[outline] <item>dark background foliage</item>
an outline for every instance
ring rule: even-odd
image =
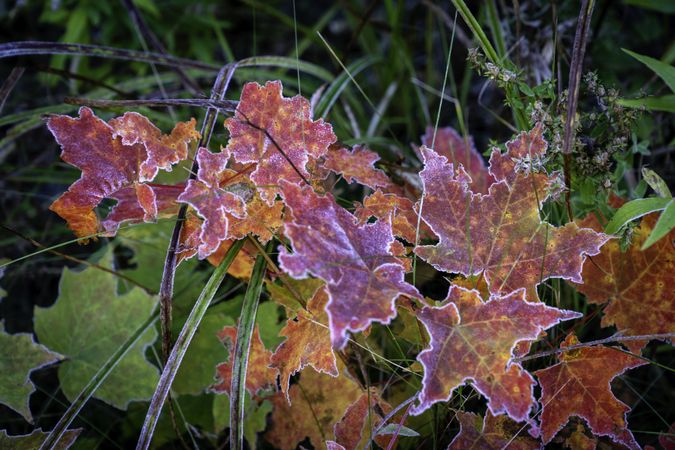
[[[368,0],[318,1],[277,1],[139,0],[134,2],[149,27],[170,54],[217,65],[259,55],[282,55],[311,62],[337,75],[362,59],[368,66],[354,77],[374,106],[385,105],[371,135],[365,135],[374,115],[372,107],[350,82],[328,117],[341,141],[348,143],[366,142],[391,164],[408,157],[408,165],[418,167],[410,143],[418,143],[426,127],[434,124],[456,14],[449,2]],[[43,114],[75,112],[77,107],[63,103],[65,97],[125,99],[207,96],[215,73],[190,71],[200,90],[196,95],[188,93],[170,68],[130,61],[45,55],[0,60],[0,80],[5,80],[16,65],[26,69],[0,114],[0,221],[4,228],[0,232],[0,258],[17,259],[38,249],[26,236],[48,247],[74,238],[59,217],[48,211],[50,204],[79,174],[59,159],[59,149],[44,125]],[[667,12],[669,2],[598,0],[595,10],[584,68],[596,72],[599,84],[616,89],[619,97],[668,94],[667,88],[651,71],[622,51],[622,47],[668,62],[675,60],[674,15]],[[0,1],[0,42],[35,40],[103,45],[144,51],[140,36],[123,1],[68,0],[34,1]],[[579,6],[577,1],[501,0],[496,2],[506,46],[522,80],[533,87],[551,78],[557,79],[546,89],[558,95],[565,87]],[[675,181],[673,158],[675,127],[672,115],[662,112],[645,112],[637,119],[624,112],[612,117],[613,123],[624,124],[625,144],[609,165],[591,176],[591,198],[608,176],[613,188],[629,196],[642,191],[640,168],[649,165],[672,186]],[[467,50],[477,45],[459,16],[451,53],[447,94],[458,100],[464,121],[479,150],[487,151],[491,142],[503,142],[513,135],[511,109],[504,104],[503,90],[483,76],[467,61]],[[32,332],[33,307],[53,304],[62,267],[78,265],[51,253],[41,253],[10,266],[0,281],[7,294],[0,302],[0,317],[9,333]],[[675,417],[664,392],[672,392],[673,384],[662,371],[648,365],[631,373],[616,389],[634,410],[630,417],[631,427],[642,444],[655,444],[663,420],[671,424]],[[125,448],[133,443],[138,433],[126,413],[92,400],[76,423],[92,431],[100,448]],[[32,378],[39,388],[30,401],[39,426],[51,428],[68,403],[60,391],[54,367],[36,372]],[[227,97],[236,100],[243,81],[283,79],[287,96],[301,91],[307,98],[322,85],[320,80],[291,70],[252,68],[238,70],[234,87]],[[620,133],[613,128],[600,130],[588,114],[605,110],[595,91],[584,84],[580,99],[580,112],[588,119],[581,131],[579,152],[595,154]],[[150,110],[139,108],[166,131],[177,118],[203,117],[203,110],[182,108]],[[6,407],[0,405],[0,427],[13,433],[28,432],[33,428]],[[107,242],[103,239],[87,246],[65,245],[58,250],[84,260]],[[462,128],[454,103],[445,101],[441,110],[440,125]],[[655,344],[648,355],[662,364],[673,366],[672,352],[659,352]],[[442,279],[427,281],[426,292],[441,296],[446,288]],[[129,265],[130,251],[119,247],[117,254],[119,267]],[[217,125],[214,144],[223,144],[226,138],[224,127]],[[484,18],[484,2],[470,2],[479,18]],[[591,208],[593,201],[581,199],[575,204],[580,212]],[[120,108],[97,111],[106,118],[121,112]],[[359,198],[359,192],[345,191],[344,198]],[[661,6],[656,9],[641,7],[640,3]],[[164,80],[159,88],[154,70]]]

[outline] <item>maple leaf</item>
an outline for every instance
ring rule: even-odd
[[[63,359],[62,356],[35,342],[32,335],[27,333],[9,334],[4,331],[4,324],[0,321],[0,402],[20,414],[29,422],[34,422],[29,406],[29,397],[36,389],[30,379],[30,375],[34,371]]]
[[[488,407],[492,414],[506,413],[516,421],[525,421],[534,402],[533,394],[534,378],[518,364],[512,361],[513,352],[518,342],[537,339],[541,332],[562,321],[581,317],[579,313],[549,307],[541,303],[530,303],[525,301],[525,293],[523,289],[504,296],[494,296],[487,302],[482,301],[478,292],[453,285],[450,289],[444,305],[440,307],[426,307],[418,313],[418,318],[425,326],[430,336],[430,347],[421,352],[417,358],[424,367],[423,387],[419,399],[419,404],[411,409],[412,414],[420,414],[434,403],[448,400],[455,388],[469,380],[473,381],[472,386],[488,399]]]
[[[231,217],[228,238],[237,240],[243,238],[249,234],[256,235],[261,243],[266,243],[273,237],[276,232],[283,224],[283,202],[279,201],[275,201],[271,206],[266,202],[261,199],[259,195],[255,195],[246,205],[247,213],[244,218]]]
[[[145,207],[140,202],[135,187],[122,188],[109,196],[118,202],[106,217],[101,223],[103,230],[105,230],[104,236],[112,237],[116,234],[121,224],[128,222],[132,223],[151,222],[161,215],[175,215],[178,211],[177,198],[184,189],[184,185],[145,185],[151,190],[154,197],[154,202],[148,202]]]
[[[342,348],[347,343],[347,331],[357,332],[366,329],[372,322],[389,323],[396,315],[394,304],[397,297],[404,295],[419,298],[420,294],[413,286],[404,281],[404,266],[390,253],[390,246],[394,239],[389,222],[381,220],[371,224],[357,225],[355,216],[335,203],[332,195],[319,196],[306,186],[302,187],[283,181],[283,197],[293,217],[285,223],[285,234],[291,241],[295,253],[290,254],[281,246],[279,258],[281,267],[294,278],[306,278],[310,273],[326,281],[329,298],[326,308],[328,315],[333,347]]]
[[[49,432],[43,432],[40,428],[33,430],[30,434],[22,435],[8,435],[6,430],[0,430],[0,448],[7,450],[34,450],[40,448],[49,435]],[[62,437],[50,448],[54,450],[66,450],[72,446],[83,430],[80,428],[65,431]]]
[[[144,220],[151,221],[156,217],[157,209],[154,191],[144,182],[151,181],[159,168],[167,168],[183,156],[189,142],[198,138],[199,134],[194,129],[195,122],[179,123],[170,136],[162,136],[157,129],[144,118],[136,113],[128,113],[107,123],[95,116],[89,108],[81,107],[77,118],[61,115],[50,117],[48,127],[63,150],[60,158],[83,171],[81,178],[71,185],[65,193],[52,203],[50,209],[66,220],[70,229],[79,237],[91,236],[100,230],[100,223],[93,209],[105,198],[112,197],[122,188],[131,188],[144,212]],[[129,128],[130,123],[144,127],[135,131]]]
[[[378,154],[361,145],[357,145],[350,151],[345,148],[339,148],[328,152],[325,157],[324,167],[343,177],[350,183],[356,182],[374,189],[381,187],[386,187],[393,184],[383,171],[375,168],[374,163],[381,159]]]
[[[535,439],[522,433],[523,427],[505,415],[494,416],[488,410],[484,418],[469,412],[457,411],[456,416],[460,424],[460,431],[449,445],[448,450],[469,450],[473,449],[500,450],[507,448],[513,450],[531,450],[541,448],[541,444]]]
[[[59,296],[55,304],[48,308],[36,307],[34,315],[35,331],[39,341],[53,350],[65,356],[66,360],[59,364],[58,373],[61,388],[67,399],[74,400],[100,368],[150,316],[156,305],[156,298],[136,287],[132,288],[122,295],[117,295],[118,281],[115,275],[93,267],[89,267],[79,272],[75,272],[67,268],[63,270],[58,288]],[[130,402],[148,399],[152,396],[159,378],[158,368],[145,359],[145,350],[155,341],[157,334],[154,327],[149,327],[120,361],[93,395],[97,398],[119,409],[126,410]],[[98,264],[112,269],[113,248],[109,245]]]
[[[598,444],[598,440],[592,436],[587,436],[586,427],[581,423],[577,423],[575,427],[571,431],[567,437],[566,435],[564,442],[565,448],[568,448],[572,450],[596,450]],[[570,422],[570,426],[574,423]]]
[[[380,413],[388,414],[391,410],[391,406],[379,397],[378,393],[373,388],[371,391],[363,393],[355,402],[348,407],[340,420],[334,427],[335,438],[335,442],[340,445],[346,450],[354,450],[366,448],[366,444],[370,439],[371,431],[379,426],[383,419]],[[385,435],[377,435],[374,439],[380,447],[385,448],[394,437]]]
[[[675,332],[675,254],[675,229],[667,236],[643,251],[641,246],[650,234],[659,216],[657,212],[644,217],[638,227],[634,228],[632,242],[627,251],[622,251],[618,240],[613,240],[604,245],[600,254],[593,257],[593,264],[585,265],[582,275],[585,283],[577,286],[578,291],[586,295],[588,302],[596,304],[610,303],[603,311],[604,315],[601,324],[605,327],[614,325],[624,335],[645,335]],[[589,214],[580,224],[595,229],[603,229],[594,214]],[[628,347],[637,352],[647,343],[645,341],[627,343]]]
[[[611,381],[629,369],[648,364],[644,360],[623,352],[618,348],[599,346],[581,348],[559,354],[559,361],[556,365],[534,372],[542,388],[541,401],[543,408],[540,418],[542,439],[546,445],[557,434],[572,416],[578,416],[586,422],[593,433],[600,436],[608,436],[615,442],[633,449],[640,449],[627,425],[626,416],[630,408],[615,397],[611,390]],[[572,333],[561,346],[562,348],[579,343]]]
[[[489,172],[484,160],[475,147],[472,137],[468,136],[466,140],[461,136],[451,127],[438,128],[434,134],[434,127],[427,127],[425,134],[422,137],[422,144],[429,148],[433,148],[436,153],[444,157],[457,168],[460,163],[471,178],[470,187],[474,193],[487,193],[489,187],[495,180]]]
[[[587,255],[596,255],[609,236],[569,223],[562,227],[556,227],[541,220],[539,208],[549,195],[548,188],[558,177],[529,171],[519,166],[543,156],[547,147],[541,135],[541,127],[535,127],[531,132],[523,134],[507,144],[507,154],[501,154],[498,149],[493,150],[490,162],[490,171],[497,181],[490,186],[488,195],[474,194],[469,188],[469,178],[465,172],[448,163],[446,158],[425,147],[421,149],[425,164],[424,170],[420,173],[424,186],[423,203],[420,203],[422,217],[440,239],[439,244],[419,246],[414,251],[438,270],[469,276],[483,272],[491,294],[505,294],[524,287],[527,291],[527,299],[537,300],[536,285],[549,278],[560,277],[581,283],[581,270]]]
[[[276,383],[276,371],[269,367],[272,352],[265,348],[260,337],[257,324],[252,336],[246,373],[246,388],[250,393],[254,395],[260,390]],[[236,346],[237,331],[237,327],[231,326],[226,326],[218,333],[218,337],[228,349],[230,355],[227,361],[220,364],[216,367],[218,380],[216,384],[212,386],[212,390],[217,393],[230,393],[232,368],[233,366],[233,353]]]
[[[283,306],[288,310],[295,312],[302,308],[302,304],[306,305],[316,294],[319,289],[324,286],[324,282],[319,279],[310,278],[297,280],[287,277],[282,284],[276,284],[266,279],[266,287],[272,300],[277,303]]]
[[[391,216],[392,227],[392,231],[395,236],[402,238],[411,243],[415,243],[418,223],[418,215],[413,208],[413,202],[407,198],[398,195],[393,193],[385,193],[378,189],[372,194],[365,198],[362,205],[357,205],[354,215],[364,224],[371,217],[383,220],[388,220]],[[431,231],[424,221],[419,221],[420,227],[420,239],[432,235]]]
[[[341,418],[346,409],[360,397],[362,392],[358,384],[345,375],[334,377],[314,371],[303,371],[298,382],[290,387],[289,394],[291,401],[290,405],[281,393],[271,399],[274,406],[272,414],[272,424],[265,436],[268,441],[276,447],[285,450],[294,450],[299,442],[308,437],[314,448],[320,448],[324,441],[324,436],[331,436],[335,425]]]
[[[199,148],[197,155],[199,167],[196,180],[189,180],[185,189],[178,198],[179,202],[187,203],[194,208],[204,221],[201,227],[200,240],[197,254],[200,259],[204,259],[217,250],[220,243],[228,237],[228,214],[241,218],[246,216],[246,205],[244,200],[239,194],[220,188],[220,177],[225,170],[230,155],[226,150],[219,153],[212,153],[204,148]]]
[[[315,370],[337,377],[338,373],[335,355],[331,347],[330,332],[326,325],[328,319],[325,307],[328,300],[328,295],[325,288],[320,288],[307,304],[307,310],[299,310],[296,319],[289,318],[285,327],[281,330],[280,334],[288,338],[280,344],[271,358],[271,366],[279,371],[281,390],[286,394],[289,401],[288,393],[290,377],[299,372],[309,365]]]
[[[171,171],[173,165],[188,157],[188,144],[199,139],[201,134],[195,129],[196,122],[194,118],[187,122],[179,122],[169,136],[162,135],[161,131],[150,122],[146,117],[134,112],[127,112],[123,116],[111,119],[109,124],[113,130],[113,138],[121,138],[122,144],[126,146],[132,146],[139,144],[144,146],[148,157],[141,162],[139,167],[140,181],[152,181],[160,169]]]
[[[201,243],[200,237],[203,225],[203,221],[194,214],[189,211],[181,229],[177,254],[177,261],[179,264],[184,261],[191,258],[197,254],[197,249]],[[253,267],[255,256],[257,251],[253,245],[247,241],[238,253],[228,269],[228,274],[238,278],[249,278]],[[222,261],[230,247],[235,242],[232,240],[223,240],[219,245],[216,250],[207,257],[207,261],[212,265],[217,267]]]
[[[249,177],[260,189],[262,198],[271,205],[278,190],[275,186],[282,180],[297,183],[303,182],[303,178],[308,176],[306,165],[310,158],[319,158],[327,152],[328,148],[336,139],[331,126],[320,119],[316,121],[311,120],[310,104],[308,100],[300,96],[285,98],[282,94],[282,85],[280,81],[269,81],[263,86],[253,82],[244,85],[238,106],[233,117],[224,122],[230,133],[227,149],[234,157],[237,162],[258,164]]]

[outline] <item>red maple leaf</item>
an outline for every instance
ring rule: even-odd
[[[460,424],[460,431],[449,445],[448,450],[500,450],[504,449],[517,450],[532,450],[541,448],[540,442],[524,433],[524,427],[505,415],[494,416],[488,410],[484,418],[469,412],[457,411],[456,416]]]
[[[434,127],[427,127],[425,134],[422,137],[422,144],[428,148],[432,148],[438,154],[444,157],[457,168],[460,163],[471,178],[470,186],[473,192],[478,193],[487,193],[489,187],[495,180],[489,172],[484,160],[480,154],[476,149],[472,138],[469,136],[465,139],[461,136],[451,127],[440,128],[434,133]]]
[[[375,168],[374,165],[380,158],[378,154],[361,145],[357,145],[350,151],[345,148],[339,148],[328,152],[325,157],[324,166],[339,175],[341,175],[350,183],[355,181],[376,190],[379,187],[386,187],[393,184],[383,171]]]
[[[185,188],[184,184],[171,185],[147,184],[154,194],[155,202],[147,206],[148,212],[139,202],[139,198],[135,188],[131,187],[121,189],[109,196],[118,202],[106,217],[101,223],[102,227],[105,231],[105,236],[114,236],[122,223],[131,222],[129,223],[149,222],[162,215],[172,216],[176,214],[178,210],[177,198]]]
[[[642,218],[640,225],[634,228],[631,245],[626,251],[622,251],[618,240],[613,240],[604,245],[600,254],[593,257],[593,264],[586,264],[583,271],[584,284],[577,285],[578,291],[586,295],[588,302],[596,304],[610,303],[603,311],[602,327],[615,326],[623,335],[645,335],[675,332],[675,244],[675,230],[645,250],[640,249],[655,225],[660,213],[652,213]],[[580,224],[599,230],[603,229],[594,214],[589,214]],[[627,343],[628,347],[637,352],[647,343],[643,341]]]
[[[212,153],[204,148],[200,148],[197,154],[197,159],[199,166],[197,180],[189,180],[184,192],[178,197],[178,201],[190,204],[204,220],[201,229],[198,255],[200,259],[204,259],[217,250],[220,243],[228,237],[229,214],[243,219],[246,214],[246,204],[241,196],[220,186],[221,177],[226,170],[226,166],[230,155],[224,150],[220,153]]]
[[[378,189],[372,194],[365,198],[362,205],[357,205],[354,215],[364,224],[370,217],[374,217],[378,219],[387,220],[391,218],[393,234],[411,243],[415,243],[416,239],[418,222],[420,227],[420,239],[432,235],[428,226],[422,221],[418,221],[418,215],[413,208],[413,202],[407,198],[398,195],[393,193],[385,193]]]
[[[70,229],[79,237],[91,236],[99,232],[101,227],[94,209],[103,199],[135,195],[136,202],[144,211],[143,218],[146,222],[155,220],[158,211],[154,189],[144,183],[153,179],[159,168],[169,169],[172,164],[185,157],[188,143],[200,136],[194,129],[195,121],[179,123],[169,136],[164,136],[145,118],[135,113],[128,113],[107,123],[95,116],[89,108],[81,107],[77,118],[61,115],[50,117],[48,127],[62,148],[61,159],[82,170],[82,176],[49,207],[66,220]],[[119,212],[115,219],[118,223],[125,220]],[[128,189],[123,194],[118,191]]]
[[[271,366],[279,370],[281,390],[286,394],[289,401],[288,393],[290,377],[294,374],[299,372],[309,365],[315,370],[334,376],[338,376],[335,354],[331,348],[330,332],[327,326],[328,319],[325,311],[325,307],[328,300],[328,295],[325,288],[320,288],[307,303],[307,310],[301,309],[295,319],[289,318],[285,327],[280,331],[280,335],[288,338],[279,345],[271,359]]]
[[[244,85],[238,106],[234,116],[224,122],[231,135],[226,149],[232,154],[237,162],[258,164],[249,178],[260,188],[262,198],[271,205],[278,190],[277,186],[282,179],[296,184],[303,182],[303,178],[308,176],[306,165],[310,158],[319,158],[327,152],[328,148],[336,139],[331,126],[320,119],[316,121],[311,120],[310,102],[301,96],[286,98],[282,96],[282,85],[280,81],[269,81],[263,86],[253,82]]]
[[[562,353],[559,358],[560,362],[553,366],[534,372],[542,388],[541,401],[543,408],[540,419],[542,438],[545,444],[549,443],[573,415],[583,418],[595,435],[608,436],[614,441],[633,449],[640,448],[627,426],[626,415],[630,410],[628,406],[618,400],[611,391],[611,381],[629,369],[645,365],[646,361],[626,353],[617,348],[601,346],[595,346],[576,349]],[[560,348],[579,343],[575,336],[570,334]]]
[[[558,179],[556,175],[550,176],[544,173],[535,173],[529,170],[545,152],[547,146],[541,135],[541,127],[535,127],[531,132],[523,134],[507,144],[508,153],[502,154],[495,148],[490,159],[490,171],[497,181],[491,185],[487,195],[475,194],[469,189],[469,178],[461,168],[457,169],[446,158],[427,148],[421,147],[426,167],[420,174],[424,185],[423,201],[419,205],[422,217],[440,239],[437,245],[418,246],[414,251],[438,270],[471,276],[483,272],[492,294],[505,294],[524,287],[527,291],[527,299],[537,300],[536,285],[549,278],[560,277],[580,283],[582,267],[587,255],[595,255],[609,237],[589,229],[580,229],[572,222],[560,228],[541,220],[539,208],[550,194],[549,189]]]
[[[276,380],[276,371],[269,367],[272,352],[266,349],[260,338],[257,325],[256,325],[252,336],[246,373],[246,388],[250,393],[255,395],[258,391],[266,387],[274,385]],[[228,360],[216,366],[218,382],[210,388],[215,392],[220,393],[225,392],[229,394],[231,386],[233,362],[233,352],[236,345],[237,331],[237,327],[230,326],[226,326],[218,334],[219,338],[228,349],[229,353]]]
[[[390,246],[394,239],[389,222],[381,220],[371,224],[358,225],[355,217],[336,203],[331,195],[319,196],[309,187],[282,182],[284,199],[291,212],[291,218],[286,217],[285,233],[292,243],[294,254],[289,253],[281,246],[279,258],[281,267],[294,278],[306,278],[310,273],[324,280],[327,284],[329,299],[326,309],[328,313],[333,346],[343,348],[347,341],[347,331],[357,332],[365,329],[373,322],[388,323],[397,315],[393,304],[400,294],[419,298],[420,294],[413,286],[404,281],[404,267],[390,251]]]
[[[562,321],[581,317],[579,313],[549,307],[541,303],[530,303],[525,301],[525,293],[522,289],[503,297],[495,296],[483,303],[478,292],[452,285],[442,307],[426,307],[418,313],[418,317],[425,326],[430,336],[430,347],[419,354],[417,358],[424,367],[423,387],[419,397],[419,403],[410,411],[414,414],[420,414],[434,403],[448,400],[455,388],[472,379],[472,386],[488,399],[488,407],[492,414],[506,413],[516,421],[525,421],[535,401],[533,395],[534,378],[519,364],[512,361],[514,349],[519,342],[537,339],[541,332]]]
[[[160,169],[171,171],[173,165],[188,157],[188,142],[199,140],[200,134],[195,128],[196,122],[194,118],[189,122],[179,122],[169,136],[162,135],[160,130],[151,123],[146,117],[134,112],[127,112],[123,116],[111,119],[109,123],[113,130],[113,138],[121,138],[123,145],[128,146],[139,144],[145,147],[148,158],[140,163],[140,181],[152,181]]]

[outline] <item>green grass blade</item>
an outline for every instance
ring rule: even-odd
[[[626,53],[641,62],[658,75],[669,87],[675,94],[675,66],[670,65],[656,59],[636,53],[626,49],[621,49]]]
[[[494,48],[490,42],[487,36],[475,17],[471,12],[464,0],[452,0],[453,4],[457,9],[467,25],[478,40],[481,47],[486,56],[495,64],[499,64],[499,58]]]
[[[347,70],[343,71],[328,87],[318,103],[315,111],[314,116],[318,118],[325,118],[341,94],[348,85],[350,81],[350,74],[355,77],[356,75],[379,59],[379,58],[364,57],[355,61],[347,67]]]
[[[233,243],[220,264],[214,271],[201,292],[182,329],[169,356],[150,404],[136,448],[138,450],[146,450],[149,446],[163,406],[169,394],[169,390],[191,341],[209,305],[226,274],[229,267],[243,245],[244,241],[240,240]]]
[[[492,34],[497,48],[496,49],[499,57],[501,58],[505,57],[506,53],[506,47],[503,34],[496,7],[495,0],[491,0],[486,3],[487,14]]]
[[[645,250],[665,236],[675,227],[675,200],[671,199],[667,206],[665,208],[651,233],[647,239],[642,245],[641,250]]]
[[[54,449],[58,445],[60,440],[72,422],[87,402],[112,371],[128,352],[145,333],[155,322],[159,316],[159,309],[156,309],[153,313],[127,340],[106,362],[96,373],[73,401],[47,437],[40,448],[41,450]]]
[[[637,199],[624,204],[614,215],[605,228],[605,233],[610,234],[616,234],[623,226],[629,222],[652,212],[664,209],[671,199],[659,198],[646,198],[644,199]]]
[[[237,331],[236,345],[232,357],[233,364],[230,393],[230,449],[244,449],[244,424],[246,376],[251,340],[254,329],[266,266],[265,255],[259,254],[256,259],[249,284],[244,298]]]
[[[238,68],[247,67],[255,67],[266,66],[297,70],[315,76],[324,81],[329,82],[333,80],[334,76],[328,71],[317,65],[301,60],[294,58],[279,56],[258,56],[242,59],[238,64]]]
[[[649,111],[656,111],[675,112],[675,95],[666,95],[662,96],[651,96],[635,99],[630,99],[622,98],[618,99],[618,103],[623,106],[630,108],[644,108]]]

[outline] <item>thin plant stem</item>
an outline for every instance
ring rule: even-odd
[[[228,270],[243,245],[244,240],[239,240],[232,244],[219,266],[214,271],[201,292],[185,323],[167,360],[154,393],[137,443],[136,450],[147,450],[150,445],[162,408],[169,394],[171,386],[189,346],[209,306]]]

